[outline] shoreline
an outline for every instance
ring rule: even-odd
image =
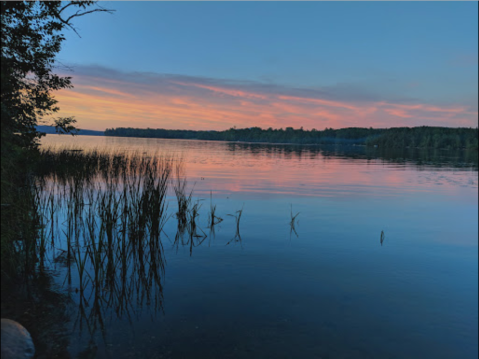
[[[464,147],[460,148],[429,147],[412,147],[408,146],[402,147],[389,147],[373,145],[368,145],[360,143],[344,143],[340,142],[334,143],[305,143],[283,142],[266,142],[262,141],[258,142],[233,140],[220,140],[210,139],[188,138],[189,139],[181,138],[150,137],[121,136],[101,135],[81,135],[79,134],[75,136],[90,137],[121,138],[144,139],[169,140],[186,141],[219,142],[237,144],[265,145],[276,146],[274,145],[285,146],[283,145],[291,146],[306,146],[310,147],[331,146],[340,146],[357,147],[373,149],[400,150],[433,150],[450,151],[454,150],[473,151],[478,151],[475,149],[469,149]],[[54,135],[59,136],[71,136],[68,134],[63,134],[47,133],[48,136]]]

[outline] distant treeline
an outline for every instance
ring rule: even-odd
[[[463,128],[431,127],[424,126],[412,128],[404,127],[385,129],[362,128],[354,127],[339,129],[311,130],[295,129],[291,127],[284,129],[262,129],[258,127],[239,129],[233,128],[223,131],[204,131],[159,129],[113,128],[104,130],[105,136],[150,138],[211,140],[250,142],[285,143],[302,144],[352,144],[393,148],[413,147],[428,148],[457,148],[478,149],[478,128]]]
[[[84,129],[77,129],[76,135],[100,136],[104,136],[104,131],[100,131]],[[36,125],[36,129],[39,133],[52,134],[56,134],[58,133],[55,128],[54,126],[38,125],[37,127]]]

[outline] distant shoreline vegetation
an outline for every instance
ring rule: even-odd
[[[374,146],[389,148],[420,147],[420,148],[469,149],[478,150],[478,128],[423,127],[402,127],[385,129],[363,128],[354,127],[339,129],[326,128],[325,130],[306,130],[289,127],[285,129],[263,129],[256,127],[239,129],[233,128],[223,131],[207,131],[181,130],[124,128],[124,127],[105,129],[104,136],[150,138],[210,140],[244,142],[261,142],[282,144],[286,143],[299,144],[344,144]]]
[[[36,130],[40,133],[49,134],[58,134],[58,132],[54,126],[41,125],[37,125],[39,126],[36,126]],[[83,129],[77,129],[77,131],[74,135],[79,135],[98,136],[104,136],[104,131],[100,131]]]

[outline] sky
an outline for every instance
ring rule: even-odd
[[[106,128],[123,127],[210,130],[224,130],[232,127],[315,128],[423,126],[478,127],[478,2],[139,2],[120,2],[99,2],[101,6],[115,10],[114,14],[94,13],[76,19],[74,24],[81,37],[69,30],[59,55],[57,73],[72,77],[74,88],[54,93],[61,109],[59,116],[76,116],[78,128],[101,130]]]

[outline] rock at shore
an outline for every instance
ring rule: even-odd
[[[17,322],[7,319],[1,319],[1,359],[28,359],[33,357],[35,351],[32,339],[28,331],[21,325]]]

